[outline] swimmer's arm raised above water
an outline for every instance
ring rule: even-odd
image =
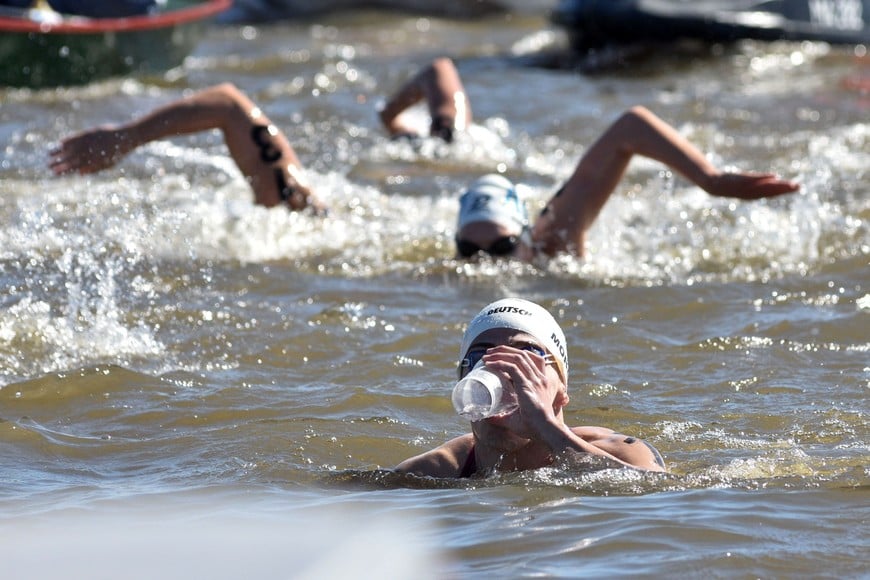
[[[155,140],[215,129],[221,130],[226,144],[235,162],[250,184],[258,204],[270,207],[285,201],[294,209],[320,204],[303,181],[301,164],[293,148],[284,136],[249,98],[232,84],[224,83],[203,90],[163,106],[150,113],[126,123],[87,130],[64,139],[51,152],[50,166],[56,174],[73,173],[87,174],[101,171],[114,165],[137,147]]]
[[[440,132],[443,125],[451,129],[464,129],[471,123],[472,113],[458,72],[452,60],[444,57],[434,60],[414,76],[395,93],[379,113],[381,121],[391,136],[417,135],[417,131],[405,120],[402,113],[425,98],[432,121],[431,130],[433,136],[446,136]]]
[[[585,234],[624,175],[630,161],[635,154],[661,162],[713,195],[751,200],[777,196],[799,190],[797,183],[780,179],[770,173],[736,172],[723,172],[708,161],[704,154],[673,128],[644,107],[637,106],[630,109],[617,119],[585,153],[562,190],[549,203],[534,229],[534,237],[548,253],[571,250],[582,256]]]

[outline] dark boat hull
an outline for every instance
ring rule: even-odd
[[[575,49],[584,50],[603,46],[644,42],[668,42],[683,39],[690,39],[711,42],[731,42],[742,39],[804,41],[820,41],[841,45],[870,44],[870,0],[566,0],[562,0],[552,12],[551,20],[566,30]]]
[[[155,15],[100,19],[65,17],[58,21],[41,23],[23,18],[0,16],[0,85],[8,86],[38,88],[86,84],[93,81],[122,75],[160,73],[180,65],[201,37],[204,27],[211,18],[231,5],[230,0],[191,1],[169,3],[170,9]]]

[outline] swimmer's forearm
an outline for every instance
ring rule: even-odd
[[[706,190],[710,180],[720,173],[702,152],[672,127],[644,107],[634,107],[624,116],[625,122],[622,128],[625,134],[624,140],[631,154],[641,155],[661,162]]]
[[[551,218],[553,228],[562,227],[580,232],[575,242],[582,249],[582,233],[589,229],[622,178],[633,156],[640,155],[663,163],[706,189],[717,171],[702,153],[671,127],[644,107],[636,106],[623,113],[592,145],[581,158],[573,174],[566,183],[563,191],[569,213],[564,211],[556,218]]]
[[[471,121],[471,109],[459,73],[451,59],[447,58],[437,58],[428,68],[428,73],[424,79],[422,87],[425,93],[430,115],[434,118],[440,116],[445,116],[453,119],[454,123],[459,123],[464,129]]]
[[[131,140],[140,145],[159,139],[220,128],[234,109],[245,108],[254,109],[255,105],[230,84],[224,84],[209,88],[159,108],[148,114],[122,126]]]
[[[566,425],[553,420],[548,422],[549,426],[540,430],[543,441],[556,457],[568,453],[582,453],[606,458],[623,466],[641,470],[658,472],[666,471],[662,459],[657,460],[652,448],[636,438],[626,436],[607,430],[608,436],[599,435],[594,443],[587,441],[572,429]]]
[[[544,419],[536,422],[536,428],[541,440],[550,450],[554,456],[560,456],[568,452],[583,453],[605,457],[627,467],[636,467],[586,441],[573,432],[571,428],[553,418],[554,419]]]
[[[639,154],[659,161],[667,165],[712,195],[749,199],[758,199],[791,193],[799,189],[798,183],[778,178],[774,174],[747,172],[723,172],[712,164],[701,151],[669,125],[644,108],[636,107],[627,114],[628,123],[623,129],[629,132],[633,137],[625,136],[627,145],[632,154]]]

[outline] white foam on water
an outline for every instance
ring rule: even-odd
[[[3,249],[0,273],[8,288],[0,314],[0,342],[5,344],[2,350],[3,368],[10,374],[45,373],[76,366],[92,360],[127,360],[131,357],[149,357],[160,355],[164,349],[153,329],[134,312],[129,311],[130,293],[147,298],[153,287],[140,274],[145,256],[142,240],[148,237],[146,221],[118,203],[117,197],[82,199],[75,188],[58,187],[48,192],[51,203],[35,195],[36,186],[23,184],[24,192],[8,226],[0,232],[0,245]]]

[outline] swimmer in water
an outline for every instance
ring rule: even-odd
[[[461,198],[458,225],[455,238],[458,257],[469,258],[482,253],[494,256],[508,256],[526,260],[566,253],[580,257],[584,255],[586,234],[623,177],[632,158],[637,155],[661,162],[713,196],[752,200],[773,197],[797,191],[800,185],[768,173],[722,171],[707,160],[704,154],[668,124],[644,107],[635,105],[618,117],[586,151],[576,165],[573,173],[546,204],[535,223],[531,224],[513,183],[502,175],[487,175],[471,184]],[[427,99],[433,120],[431,136],[441,136],[434,128],[446,126],[451,128],[447,142],[454,138],[455,132],[471,124],[471,110],[456,67],[449,59],[441,58],[427,66],[400,89],[380,113],[382,121],[391,136],[407,135],[412,131],[402,117],[405,110],[423,98]],[[462,102],[462,107],[450,105]]]
[[[325,210],[324,204],[316,197],[307,183],[302,165],[292,146],[284,135],[248,97],[232,84],[224,83],[200,91],[161,107],[150,113],[127,123],[99,127],[64,138],[50,153],[50,166],[55,174],[77,173],[82,174],[94,173],[113,166],[134,149],[154,140],[215,129],[220,129],[231,156],[253,190],[255,203],[268,207],[284,204],[291,210],[310,208],[319,213]]]
[[[471,422],[471,433],[459,436],[433,449],[401,462],[394,470],[403,473],[442,478],[460,478],[491,473],[529,470],[554,465],[561,461],[583,461],[589,468],[630,468],[658,472],[667,471],[662,456],[652,445],[640,439],[615,432],[610,428],[592,426],[570,427],[565,424],[563,410],[569,401],[567,345],[564,334],[552,315],[540,305],[522,299],[508,298],[487,305],[468,325],[462,340],[459,369],[460,379],[482,359],[487,369],[500,376],[505,390],[503,395],[516,404],[516,410],[503,415]]]

